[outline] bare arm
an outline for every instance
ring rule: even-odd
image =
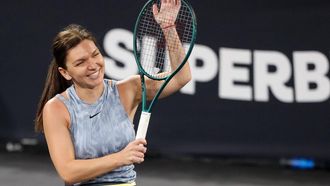
[[[180,40],[174,24],[178,13],[180,9],[181,5],[181,0],[162,0],[160,10],[154,5],[152,10],[155,18],[157,22],[161,27],[165,36],[166,44],[169,52],[169,56],[172,70],[177,68],[181,63],[185,56],[185,51]],[[141,101],[141,95],[142,93],[140,76],[135,75],[128,78],[118,82],[121,100],[127,112],[132,120],[133,120],[137,106]],[[161,93],[160,98],[168,96],[176,92],[191,80],[191,73],[188,61],[187,61],[180,71],[174,76]],[[153,99],[157,92],[165,81],[159,81],[153,80],[145,76],[145,80],[147,95],[147,99],[149,100]],[[167,73],[172,73],[170,72],[164,72]]]
[[[69,124],[69,114],[64,105],[64,104],[55,98],[52,98],[45,106],[43,110],[43,115],[44,131],[50,155],[54,165],[61,178],[67,183],[71,184],[91,179],[124,165],[128,165],[134,163],[141,163],[143,160],[145,151],[146,151],[145,147],[139,144],[146,144],[145,140],[136,140],[132,142],[123,150],[117,153],[107,155],[103,157],[85,160],[76,160],[75,158],[73,145],[68,128]]]
[[[181,0],[162,0],[160,9],[159,11],[156,5],[153,6],[153,13],[155,18],[157,22],[161,27],[165,36],[166,44],[169,54],[170,59],[171,69],[174,70],[181,64],[185,56],[185,51],[180,40],[175,26],[175,22],[176,18],[181,6]],[[178,73],[173,77],[169,83],[165,88],[162,93],[160,97],[165,97],[177,91],[181,88],[187,83],[191,80],[191,74],[189,64],[187,61],[186,63]],[[147,78],[146,84],[148,91],[147,96],[149,92],[149,98],[154,96],[156,90],[158,90],[163,82],[161,81],[154,81]]]

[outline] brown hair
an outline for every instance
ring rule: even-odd
[[[82,41],[87,39],[93,41],[97,45],[95,37],[87,30],[83,27],[75,24],[71,24],[58,33],[54,39],[52,46],[53,58],[50,65],[49,64],[48,72],[46,80],[44,87],[38,106],[36,114],[35,123],[35,132],[43,132],[43,110],[45,103],[57,94],[62,92],[66,90],[72,83],[71,81],[67,81],[60,73],[58,69],[60,67],[66,69],[66,58],[68,51],[78,45]]]

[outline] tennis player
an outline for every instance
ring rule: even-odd
[[[145,155],[147,143],[145,139],[135,139],[135,133],[132,122],[136,111],[141,99],[141,89],[140,76],[134,75],[119,81],[104,79],[104,59],[92,34],[80,25],[70,25],[57,34],[52,44],[53,59],[49,67],[48,73],[43,92],[39,104],[36,116],[36,131],[44,133],[52,161],[59,175],[64,181],[66,185],[102,185],[131,186],[135,185],[136,173],[134,169],[134,164],[143,163]],[[163,92],[161,97],[165,97],[177,91],[185,85],[191,78],[189,65],[187,62],[182,70],[173,78]],[[178,11],[180,7],[180,1],[174,0],[163,0],[160,10],[155,7],[153,11],[156,17],[162,20],[162,12]],[[156,92],[162,82],[146,79],[147,93],[151,98]],[[177,34],[174,24],[176,17],[172,17],[163,29],[165,33]],[[170,55],[178,57],[171,58],[171,64],[180,63],[183,49],[182,47],[177,51],[171,51]]]

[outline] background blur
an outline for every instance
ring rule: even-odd
[[[330,129],[329,98],[330,94],[329,65],[330,1],[322,0],[271,0],[267,1],[255,0],[208,0],[204,1],[190,0],[197,16],[198,28],[197,42],[190,58],[190,63],[193,74],[193,80],[178,93],[157,103],[154,109],[148,133],[148,150],[150,161],[144,165],[140,165],[142,180],[150,176],[142,185],[191,185],[196,182],[201,186],[205,181],[204,176],[211,176],[214,185],[281,185],[291,185],[296,181],[301,184],[300,175],[308,185],[326,185],[330,158]],[[83,25],[95,34],[106,59],[106,77],[114,79],[122,79],[137,72],[132,49],[134,24],[138,14],[145,1],[111,0],[49,1],[39,0],[26,1],[1,1],[0,12],[0,38],[2,42],[0,60],[0,77],[2,84],[0,91],[0,178],[5,178],[15,172],[7,172],[15,167],[22,171],[17,173],[25,180],[31,179],[27,176],[35,163],[45,163],[50,178],[58,179],[49,159],[43,136],[34,133],[33,124],[35,113],[51,59],[51,42],[56,33],[69,24],[74,23]],[[174,164],[183,166],[182,170],[194,171],[194,167],[203,172],[185,172],[180,178],[187,177],[191,182],[167,183],[174,178],[166,176],[163,184],[161,175],[181,170],[177,168],[165,168]],[[291,177],[282,177],[282,169],[287,171],[288,167],[310,169],[317,172],[301,172]],[[244,171],[254,174],[256,181],[234,177]],[[261,169],[234,167],[238,165],[266,165]],[[7,179],[7,185],[19,185],[16,179]],[[267,177],[264,167],[269,167],[271,177]],[[225,181],[229,174],[233,180],[241,180],[237,182]],[[201,176],[197,181],[193,179],[197,175]],[[162,167],[165,172],[154,167]],[[259,178],[267,181],[259,183]],[[33,181],[30,185],[39,185]],[[223,180],[219,175],[226,175]],[[15,157],[22,160],[11,159]]]

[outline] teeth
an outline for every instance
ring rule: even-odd
[[[94,72],[94,73],[89,75],[89,78],[93,79],[97,79],[99,74],[99,71],[98,71]]]

